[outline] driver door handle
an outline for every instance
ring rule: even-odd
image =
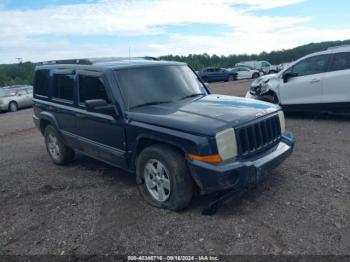
[[[320,79],[315,78],[311,80],[310,83],[313,83],[311,84],[316,83],[320,82]]]

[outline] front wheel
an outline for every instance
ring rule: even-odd
[[[9,103],[9,111],[12,112],[16,112],[18,109],[18,104],[15,102],[13,101]]]
[[[254,73],[252,76],[253,79],[255,79],[259,77],[259,74],[258,73]]]
[[[183,209],[189,205],[193,195],[193,182],[184,158],[180,152],[169,146],[160,144],[156,144],[147,148],[141,152],[137,160],[137,165],[136,169],[137,175],[141,178],[142,182],[139,186],[139,191],[147,202],[151,205],[160,208],[176,211]]]

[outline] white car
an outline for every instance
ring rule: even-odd
[[[264,100],[279,104],[287,111],[329,111],[345,113],[350,111],[350,46],[342,46],[328,49],[328,50],[308,55],[296,61],[277,74],[263,76],[253,81],[250,91],[246,95],[246,97]]]
[[[237,79],[248,79],[246,78],[254,79],[259,77],[260,76],[260,72],[258,70],[247,68],[249,67],[236,67],[229,69],[229,70],[237,73]]]
[[[277,65],[273,65],[267,61],[243,61],[245,62],[240,62],[235,65],[236,67],[241,66],[247,66],[257,70],[264,73],[265,74],[271,74],[276,73],[279,71]]]

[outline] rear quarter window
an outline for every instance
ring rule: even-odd
[[[55,74],[53,78],[53,95],[52,93],[53,98],[63,100],[69,102],[73,102],[74,86],[74,79],[72,75],[60,74]]]
[[[49,70],[45,69],[43,70],[38,70],[35,72],[34,85],[34,92],[35,96],[41,96],[48,97],[50,82],[50,74]]]

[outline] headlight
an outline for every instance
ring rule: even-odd
[[[281,133],[282,134],[286,133],[285,132],[285,117],[283,111],[280,111],[278,112],[280,125]]]
[[[229,128],[229,129],[224,130],[216,134],[216,141],[219,155],[223,161],[233,158],[237,156],[237,146],[235,133],[233,128]]]

